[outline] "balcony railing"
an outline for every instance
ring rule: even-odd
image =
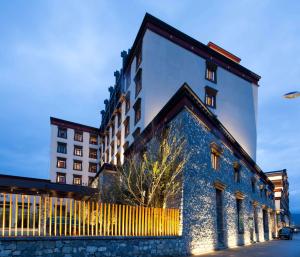
[[[0,204],[0,232],[2,237],[13,236],[17,237],[24,236],[110,236],[175,236],[179,235],[179,225],[180,217],[178,209],[152,208],[148,207],[101,203],[93,201],[80,201],[68,198],[60,198],[44,196],[23,195],[3,193],[2,201]]]

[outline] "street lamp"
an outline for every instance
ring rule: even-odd
[[[290,92],[282,96],[287,99],[291,99],[295,98],[300,97],[300,92],[298,91],[292,91],[294,92]]]

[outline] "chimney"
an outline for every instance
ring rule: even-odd
[[[239,64],[241,61],[241,59],[233,54],[229,52],[217,45],[212,42],[209,42],[207,45],[208,47],[217,52],[221,54],[231,60]]]

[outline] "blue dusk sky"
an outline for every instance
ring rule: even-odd
[[[259,89],[258,138],[257,162],[264,171],[276,170],[286,168],[289,174],[291,211],[300,212],[300,99],[286,100],[281,96],[289,91],[300,90],[300,1],[264,1],[260,0],[242,1],[176,1],[172,0],[162,1],[91,1],[54,1],[0,1],[0,173],[41,178],[49,178],[50,136],[49,116],[52,116],[98,127],[100,123],[100,111],[104,108],[103,100],[108,97],[108,87],[114,83],[113,72],[121,67],[120,51],[131,47],[146,11],[204,43],[212,41],[243,59],[242,65],[262,76]]]

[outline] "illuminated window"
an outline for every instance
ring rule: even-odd
[[[216,96],[218,91],[210,87],[206,86],[205,89],[205,104],[210,107],[212,108],[216,108]]]
[[[213,143],[210,144],[211,148],[211,164],[213,169],[218,170],[219,168],[219,160],[221,153],[221,149],[217,144],[213,142]]]
[[[89,151],[89,158],[96,159],[97,159],[97,149],[90,148]]]
[[[134,108],[135,114],[134,118],[135,124],[141,119],[141,98],[138,98],[138,99],[134,105],[133,108]]]
[[[77,156],[83,156],[82,146],[80,146],[74,145],[74,155]]]
[[[76,185],[81,185],[82,183],[82,176],[78,175],[73,175],[73,184]]]
[[[240,174],[241,170],[240,172],[241,169],[239,164],[238,163],[234,163],[234,182],[236,183],[240,183],[241,177],[241,172]]]
[[[63,158],[57,157],[57,168],[64,168],[65,170],[66,166],[66,158]]]
[[[125,102],[126,106],[125,104],[125,113],[127,113],[129,111],[130,107],[130,92],[128,92],[125,98],[126,99]]]
[[[98,143],[98,136],[94,134],[90,134],[90,136],[89,143],[95,145],[99,144]]]
[[[64,128],[59,127],[58,130],[58,135],[57,136],[61,138],[65,138],[66,140],[67,136],[67,130],[68,129]]]
[[[82,161],[76,160],[74,160],[73,163],[73,170],[83,171],[82,170]]]
[[[136,55],[136,69],[137,71],[142,61],[142,49],[141,45],[137,48]]]
[[[211,160],[212,168],[216,170],[218,169],[219,161],[219,156],[215,153],[212,152],[211,155]]]
[[[62,173],[57,173],[56,180],[57,183],[65,184],[66,182],[66,174]]]
[[[91,163],[90,161],[89,166],[89,172],[94,173],[98,172],[97,171],[97,164],[95,163]]]
[[[83,140],[83,132],[79,131],[75,131],[74,136],[74,141],[77,141],[82,142]]]
[[[117,148],[119,148],[121,144],[121,131],[118,131],[117,136]]]
[[[129,135],[130,131],[130,117],[128,116],[124,122],[125,130],[125,137],[127,137]]]
[[[216,83],[217,81],[217,65],[209,61],[207,61],[206,64],[206,71],[205,78],[210,81]]]
[[[244,220],[242,210],[242,199],[236,199],[237,213],[237,218],[238,232],[239,234],[243,234],[244,232]]]
[[[142,69],[139,69],[139,70],[134,79],[135,83],[135,97],[137,97],[137,96],[141,90],[142,88]]]
[[[116,156],[116,164],[118,167],[121,166],[120,154],[118,153]]]
[[[66,154],[67,152],[67,144],[65,143],[57,142],[57,153],[61,153]]]

